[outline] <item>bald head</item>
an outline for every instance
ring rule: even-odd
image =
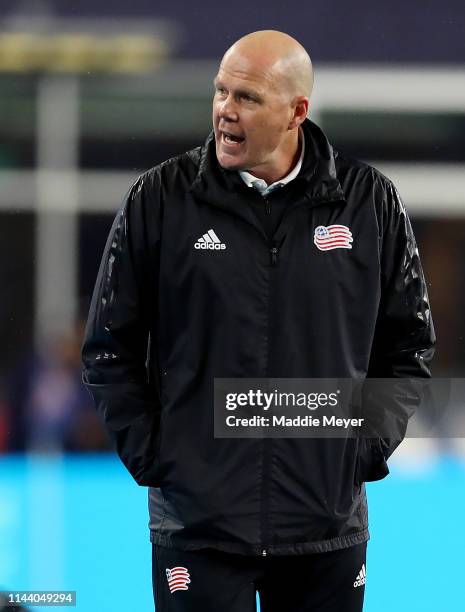
[[[296,40],[287,34],[282,32],[271,30],[264,30],[251,33],[241,38],[229,48],[223,57],[221,64],[239,58],[250,65],[254,70],[261,72],[267,76],[271,85],[282,92],[294,96],[303,96],[310,97],[313,86],[313,69],[310,57],[304,47]]]
[[[214,81],[215,90],[212,113],[217,160],[223,168],[247,171],[269,183],[286,176],[296,164],[300,153],[303,133],[300,127],[307,117],[313,81],[312,64],[306,51],[296,40],[284,33],[269,30],[251,33],[240,39],[229,48],[223,57]]]

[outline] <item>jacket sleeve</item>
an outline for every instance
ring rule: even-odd
[[[377,412],[381,422],[385,417],[389,425],[374,426],[381,432],[377,437],[360,439],[361,447],[359,455],[358,482],[378,480],[390,473],[386,461],[405,436],[408,420],[421,400],[421,379],[430,378],[430,363],[434,353],[435,337],[426,284],[415,239],[407,212],[394,185],[388,180],[383,189],[383,208],[379,219],[381,247],[380,255],[381,271],[381,296],[376,327],[372,347],[367,384],[364,399],[367,403],[367,410]],[[370,378],[381,379],[392,379],[381,384],[375,381],[370,385]]]
[[[156,330],[151,323],[155,319],[156,297],[159,257],[159,227],[157,194],[152,173],[147,173],[136,181],[128,193],[114,221],[106,243],[92,299],[82,348],[83,370],[83,381],[94,400],[96,408],[119,456],[138,484],[157,486],[157,458],[158,434],[161,410],[157,386],[150,378],[146,363],[150,346],[156,341]]]

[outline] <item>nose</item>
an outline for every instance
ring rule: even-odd
[[[230,93],[226,98],[218,102],[218,112],[219,118],[228,121],[238,121],[239,117],[238,116],[237,107],[235,101]]]

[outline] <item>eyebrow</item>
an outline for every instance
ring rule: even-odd
[[[236,90],[235,93],[238,97],[245,96],[250,97],[260,102],[263,100],[262,96],[257,92],[253,90],[250,90],[241,88]],[[224,85],[220,80],[215,77],[214,81],[213,79],[213,84],[215,88],[218,87],[224,87]]]

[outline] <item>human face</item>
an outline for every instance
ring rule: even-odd
[[[285,91],[279,89],[279,82],[272,69],[254,66],[253,62],[237,54],[233,54],[223,59],[214,82],[215,90],[213,101],[213,123],[216,145],[216,155],[221,166],[228,169],[247,170],[255,175],[266,180],[278,180],[288,168],[288,157],[293,155],[289,145],[289,125],[293,115],[291,102]]]

